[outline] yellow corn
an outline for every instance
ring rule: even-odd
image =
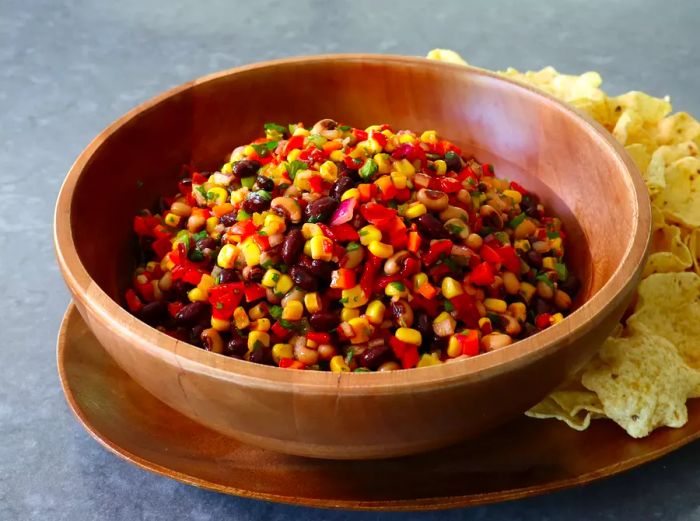
[[[216,284],[216,280],[210,275],[204,274],[201,279],[197,287],[199,289],[206,293],[208,290]]]
[[[275,344],[272,348],[272,356],[275,363],[279,363],[280,360],[284,358],[293,358],[293,352],[291,344],[281,344]]]
[[[442,362],[439,357],[438,353],[433,353],[429,354],[423,354],[418,362],[417,367],[426,367],[434,365],[440,365]]]
[[[271,321],[267,318],[260,318],[250,323],[250,331],[269,331],[271,325]]]
[[[228,320],[220,319],[212,316],[211,321],[211,326],[218,331],[225,331],[229,330],[231,324]]]
[[[259,265],[260,261],[261,250],[257,244],[250,239],[246,239],[241,247],[247,266],[254,266]]]
[[[309,239],[311,257],[315,260],[331,261],[333,254],[333,242],[328,238],[324,236],[315,236]]]
[[[350,340],[352,344],[357,344],[367,342],[371,333],[373,329],[366,317],[357,317],[349,320],[348,323],[352,328],[354,334]]]
[[[269,268],[265,273],[261,281],[262,285],[269,288],[274,288],[282,274],[277,269]]]
[[[307,293],[304,297],[304,304],[306,308],[309,313],[315,313],[321,310],[321,301],[319,295],[315,291],[311,293]]]
[[[293,136],[307,136],[311,133],[306,129],[300,126],[297,126],[294,131]]]
[[[206,195],[207,199],[209,205],[214,206],[212,205],[222,204],[228,200],[229,195],[226,189],[219,187],[213,187],[208,190]]]
[[[377,241],[372,241],[368,246],[369,251],[374,255],[380,258],[384,258],[385,259],[391,257],[393,254],[393,248],[391,245],[387,244]]]
[[[522,282],[520,286],[519,292],[526,302],[529,302],[536,291],[536,287],[531,284],[527,282]]]
[[[491,320],[487,317],[483,317],[478,320],[478,325],[480,329],[483,329],[488,326],[490,329],[491,325]]]
[[[308,240],[315,236],[323,236],[323,232],[321,228],[317,224],[313,223],[304,223],[301,230],[304,238]]]
[[[356,188],[352,188],[347,190],[343,193],[341,197],[341,201],[352,198],[359,199],[360,195],[359,190]]]
[[[232,191],[230,199],[231,203],[237,206],[240,206],[247,196],[249,192],[249,189],[245,187],[240,188],[240,189]]]
[[[462,285],[456,280],[450,277],[446,277],[442,280],[441,287],[441,291],[444,298],[450,299],[459,295],[463,293]]]
[[[321,165],[319,170],[322,178],[326,181],[330,182],[334,182],[337,178],[338,171],[336,164],[332,161],[326,161]]]
[[[486,298],[484,301],[484,305],[488,311],[491,311],[497,313],[503,313],[507,310],[507,305],[506,301],[500,299],[492,298]]]
[[[356,284],[353,288],[345,289],[342,292],[341,301],[346,308],[358,308],[366,304],[368,300],[368,298],[362,290],[360,286]]]
[[[366,225],[359,230],[360,241],[362,245],[367,246],[374,241],[380,241],[382,237],[382,232],[377,228],[373,225]]]
[[[504,190],[503,193],[504,196],[509,197],[517,204],[519,204],[522,200],[522,194],[519,192],[515,190]]]
[[[255,154],[256,153],[254,148],[250,145],[246,145],[243,150],[243,152],[246,156],[250,156]]]
[[[530,242],[526,239],[521,239],[523,240],[518,240],[514,241],[514,247],[518,250],[525,252],[529,251],[531,248]]]
[[[391,282],[386,286],[385,290],[385,294],[390,297],[408,297],[408,292],[404,284],[400,282]]]
[[[421,134],[420,138],[421,142],[431,144],[436,144],[437,142],[437,132],[434,130],[426,130]]]
[[[299,156],[301,152],[301,149],[295,149],[291,151],[290,151],[288,155],[287,156],[287,161],[291,163],[292,162],[298,159]]]
[[[404,144],[404,143],[408,143],[412,144],[416,142],[416,137],[410,134],[401,134],[403,135],[398,136],[399,140],[399,143]]]
[[[267,332],[259,331],[251,331],[248,337],[248,350],[253,351],[257,345],[261,345],[265,347],[269,347],[270,343],[270,336]]]
[[[373,139],[368,139],[357,144],[357,146],[365,150],[368,155],[374,155],[382,152],[382,146],[378,142]]]
[[[395,335],[397,339],[403,342],[414,345],[420,345],[422,342],[422,335],[418,330],[410,328],[405,327],[401,327],[396,330]]]
[[[172,227],[176,227],[180,223],[181,217],[171,212],[168,212],[165,217],[164,220],[165,224]]]
[[[409,219],[414,219],[423,215],[427,213],[427,209],[423,203],[415,202],[409,205],[404,211],[404,216]]]
[[[288,292],[292,289],[294,285],[293,281],[289,275],[283,274],[279,278],[274,288],[274,293],[280,295],[286,294]]]
[[[373,159],[377,165],[378,169],[378,173],[383,174],[389,174],[391,171],[391,163],[390,156],[384,153],[380,153],[375,155]]]
[[[318,343],[315,341],[308,339],[306,341],[306,346],[311,348],[313,349],[317,349],[318,347]]]
[[[344,359],[341,355],[337,355],[332,357],[330,361],[330,370],[336,373],[345,372],[349,372],[350,368],[347,364]]]
[[[436,169],[436,175],[441,176],[446,174],[447,166],[446,167],[446,162],[443,160],[437,160],[433,162]]]
[[[456,336],[452,336],[449,340],[447,350],[447,355],[451,358],[459,357],[462,353],[462,348]]]
[[[250,321],[248,315],[245,310],[242,306],[238,306],[233,313],[233,318],[235,327],[239,329],[245,329],[250,325]]]
[[[195,287],[188,292],[188,297],[191,302],[197,301],[207,301],[208,299],[207,292],[203,291],[197,287]]]
[[[514,302],[508,306],[508,311],[514,318],[523,323],[526,319],[526,315],[527,309],[524,303],[520,302]]]
[[[417,290],[428,282],[428,275],[422,272],[414,275],[413,278],[414,289]]]
[[[254,212],[252,216],[252,220],[256,227],[257,226],[262,226],[264,222],[264,218],[262,214],[258,212]]]
[[[453,334],[456,326],[456,321],[448,312],[442,311],[433,321],[433,328],[435,333],[440,336],[449,336]]]
[[[350,319],[358,317],[360,313],[359,309],[347,307],[344,307],[341,311],[341,319],[344,323],[345,322],[349,321]]]
[[[251,320],[257,320],[267,315],[267,304],[260,303],[252,307],[248,312],[249,316]]]
[[[402,160],[395,161],[393,166],[395,171],[408,177],[412,178],[415,173],[415,169],[413,165],[406,159],[400,159]]]
[[[555,250],[560,250],[562,246],[562,239],[559,237],[551,239],[550,240],[550,247]]]
[[[221,249],[218,254],[217,259],[217,263],[221,268],[228,269],[232,269],[234,265],[235,261],[238,256],[240,252],[239,248],[231,244],[226,243]]]
[[[206,230],[209,235],[216,238],[218,235],[216,228],[219,222],[217,217],[213,216],[212,216],[206,219]]]
[[[400,190],[407,187],[407,178],[405,175],[395,172],[391,172],[391,178],[393,183],[396,189]]]
[[[285,226],[285,220],[280,216],[276,215],[272,213],[267,213],[264,218],[264,226],[268,235],[272,235],[276,233],[283,233]]]
[[[340,162],[344,160],[345,156],[345,153],[341,150],[336,150],[332,151],[329,157],[332,161],[336,162]]]
[[[307,240],[304,244],[303,251],[304,255],[311,257],[311,245],[309,240]]]
[[[286,320],[296,321],[301,319],[303,314],[304,309],[302,303],[298,301],[289,301],[283,309],[282,314],[282,318]]]
[[[368,304],[365,315],[369,321],[373,324],[377,325],[382,323],[386,309],[386,307],[382,301],[378,300],[374,300]]]
[[[556,259],[553,257],[544,257],[542,260],[542,264],[543,268],[547,269],[552,270],[555,268]]]
[[[555,324],[562,321],[564,318],[562,314],[563,313],[554,313],[550,318],[550,320],[551,324]]]
[[[221,172],[225,174],[231,174],[232,172],[232,163],[230,162],[226,162],[222,167]]]

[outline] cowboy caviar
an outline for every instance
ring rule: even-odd
[[[362,130],[323,119],[307,130],[303,125],[265,124],[265,136],[235,150],[219,172],[206,173],[187,170],[174,197],[162,198],[157,214],[145,210],[133,220],[143,260],[133,275],[133,287],[126,292],[127,309],[147,323],[171,335],[217,353],[285,368],[330,370],[336,372],[380,371],[427,366],[498,349],[562,320],[571,307],[579,283],[563,262],[565,233],[558,218],[546,216],[538,198],[516,183],[495,177],[493,166],[462,157],[460,149],[431,130],[419,134],[378,124]]]

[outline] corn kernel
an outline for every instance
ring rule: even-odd
[[[329,182],[333,182],[337,179],[338,171],[336,164],[332,161],[326,161],[322,163],[319,169],[321,176],[324,180]]]
[[[414,219],[423,215],[427,213],[427,208],[423,203],[415,202],[409,205],[404,211],[404,216],[409,219]]]
[[[290,151],[286,158],[288,162],[292,162],[298,159],[299,155],[300,155],[302,150],[300,149],[295,149],[291,151]]]
[[[293,350],[291,344],[284,344],[280,343],[276,344],[272,347],[272,356],[275,363],[279,363],[280,360],[284,358],[293,358]]]
[[[366,304],[368,300],[368,298],[358,284],[352,288],[342,290],[341,301],[346,308],[358,308]]]
[[[378,173],[383,174],[389,174],[391,171],[391,163],[390,156],[385,153],[376,154],[373,158],[376,164],[378,169]]]
[[[262,226],[264,222],[264,218],[262,214],[258,212],[254,212],[252,216],[252,220],[254,225],[260,227],[258,226]]]
[[[290,301],[283,309],[282,314],[282,318],[286,320],[296,321],[301,319],[303,314],[304,309],[302,303],[298,301]]]
[[[519,294],[523,297],[526,302],[529,302],[536,291],[536,287],[531,284],[527,282],[522,282],[520,286]]]
[[[197,287],[195,287],[188,292],[188,299],[193,302],[196,301],[202,301],[204,302],[208,300],[208,297],[206,292]]]
[[[366,225],[359,230],[360,241],[362,245],[367,246],[374,241],[380,241],[382,237],[382,232],[377,228],[373,225]]]
[[[334,246],[332,240],[322,235],[313,236],[309,241],[308,240],[311,256],[314,260],[330,261],[332,259]]]
[[[360,313],[359,309],[355,308],[344,307],[341,311],[341,321],[346,322],[353,318],[359,317]]]
[[[258,346],[269,347],[270,343],[270,336],[267,332],[259,331],[251,331],[248,337],[248,350],[252,351]]]
[[[226,189],[219,187],[214,187],[209,189],[206,193],[206,197],[209,205],[214,206],[212,205],[222,204],[228,200],[229,196],[228,192]]]
[[[391,172],[391,178],[393,183],[396,189],[401,190],[407,188],[407,178],[405,175],[395,172]]]
[[[231,244],[226,243],[221,249],[218,254],[217,259],[217,263],[219,267],[226,269],[232,269],[234,265],[235,261],[238,256],[240,252],[239,248]]]
[[[256,154],[255,149],[250,145],[246,145],[243,150],[243,153],[247,156],[251,156],[255,154]]]
[[[492,298],[486,298],[484,301],[484,305],[488,311],[496,313],[503,313],[507,310],[507,305],[506,301],[500,299]]]
[[[402,160],[395,161],[393,166],[395,171],[399,173],[407,176],[412,178],[415,173],[415,169],[413,165],[406,159],[400,159]]]
[[[211,321],[211,326],[218,331],[228,331],[231,325],[229,321],[224,319],[217,318],[212,316]]]
[[[364,317],[355,317],[357,318],[349,319],[348,324],[353,328],[353,335],[350,339],[352,344],[357,344],[367,342],[371,333],[373,329],[368,320]]]
[[[249,189],[245,187],[240,188],[240,189],[232,191],[230,199],[231,203],[238,206],[242,204],[242,203],[246,198],[249,192]]]
[[[518,250],[525,252],[529,251],[531,248],[530,242],[526,239],[521,239],[523,240],[518,240],[514,241],[514,247]]]
[[[427,354],[427,353],[422,355],[416,367],[426,367],[434,365],[440,365],[442,362],[439,357],[438,353],[433,353]]]
[[[485,329],[485,328],[491,331],[492,327],[491,320],[487,317],[481,317],[478,321],[478,325],[481,330]]]
[[[542,260],[542,264],[543,268],[551,270],[555,269],[556,258],[552,257],[544,257]]]
[[[271,321],[267,318],[260,318],[250,323],[250,331],[269,331],[271,326]]]
[[[431,144],[436,144],[437,142],[437,132],[434,130],[426,130],[421,134],[420,138],[421,142]]]
[[[403,144],[408,143],[412,144],[416,142],[416,137],[410,134],[403,134],[399,136],[398,135],[399,141],[399,143]]]
[[[414,289],[417,290],[428,282],[428,275],[422,272],[414,275],[413,278]]]
[[[368,246],[369,251],[374,255],[380,258],[384,258],[385,259],[391,257],[393,254],[393,248],[391,245],[379,242],[380,241],[372,241]]]
[[[560,250],[562,246],[562,239],[559,237],[551,239],[550,240],[550,247],[555,250]]]
[[[446,162],[443,160],[437,160],[433,163],[436,169],[436,175],[441,176],[446,174],[447,169]]]
[[[562,314],[563,313],[554,313],[550,318],[550,322],[552,325],[562,321],[564,318]]]
[[[397,339],[403,342],[414,345],[420,345],[422,342],[422,335],[418,330],[410,328],[405,327],[401,327],[396,330],[395,335]]]
[[[408,292],[404,284],[400,282],[390,282],[385,289],[385,294],[390,297],[408,297]]]
[[[508,306],[508,312],[516,319],[521,322],[525,322],[526,318],[527,309],[524,303],[520,302],[514,302]]]
[[[242,250],[247,266],[255,266],[260,264],[260,260],[261,252],[260,247],[256,243],[251,240],[247,239],[242,245]]]
[[[340,162],[344,160],[345,157],[345,153],[341,150],[335,150],[330,153],[329,157],[332,161],[336,162]]]
[[[311,244],[309,240],[308,240],[304,243],[303,252],[305,256],[311,257]]]
[[[249,316],[251,320],[257,320],[266,316],[267,314],[267,307],[264,303],[259,303],[252,307],[248,312]]]
[[[372,139],[368,139],[357,144],[357,146],[363,148],[367,154],[373,156],[377,154],[382,152],[382,147],[376,140]]]
[[[315,291],[311,293],[307,293],[304,297],[304,304],[306,308],[309,313],[316,313],[321,310],[321,301],[319,295]]]
[[[450,299],[459,295],[463,293],[462,285],[456,280],[450,277],[446,277],[442,280],[441,287],[441,291],[444,298]]]
[[[503,193],[504,196],[509,197],[513,199],[514,203],[519,204],[522,200],[522,194],[519,192],[515,190],[504,190]]]
[[[317,224],[313,223],[304,223],[301,230],[304,238],[308,240],[315,236],[323,236],[323,232],[321,228]]]
[[[451,358],[456,358],[462,354],[462,347],[459,341],[456,336],[452,336],[449,340],[447,350],[447,355]]]
[[[164,220],[165,224],[172,227],[176,227],[180,223],[181,217],[178,215],[171,212],[168,212],[165,217]]]
[[[386,307],[382,301],[378,300],[374,300],[368,304],[365,315],[369,321],[373,324],[377,325],[382,323],[386,309]]]
[[[225,174],[231,174],[232,172],[232,163],[230,162],[226,162],[222,167],[221,172]]]
[[[331,372],[339,373],[342,372],[349,372],[350,368],[347,364],[344,359],[342,355],[337,355],[332,357],[330,361],[330,368]]]
[[[217,232],[216,227],[218,226],[219,222],[218,218],[214,216],[212,216],[206,219],[206,230],[208,234],[212,236],[216,236]]]
[[[352,198],[359,199],[360,195],[359,190],[356,188],[352,188],[347,190],[343,193],[341,197],[341,201]]]
[[[250,325],[250,321],[248,315],[245,310],[242,306],[238,306],[233,313],[233,318],[235,327],[239,329],[245,329]]]
[[[306,343],[305,345],[313,349],[317,349],[318,348],[318,344],[317,342],[307,338]]]
[[[277,269],[269,268],[265,273],[261,281],[261,284],[266,287],[270,288],[274,288],[279,279],[282,274]]]
[[[433,321],[433,329],[436,335],[443,337],[452,335],[456,326],[456,321],[448,312],[442,311]]]
[[[200,280],[199,284],[196,286],[205,293],[216,284],[216,280],[210,275],[204,274]]]
[[[268,235],[272,235],[276,233],[283,233],[285,226],[285,222],[283,217],[271,213],[267,213],[264,218],[264,226]]]
[[[279,278],[275,285],[274,289],[274,293],[278,295],[282,295],[287,293],[293,288],[294,284],[293,280],[289,275],[283,274]]]
[[[307,136],[311,133],[306,129],[300,126],[297,126],[294,131],[293,136]]]

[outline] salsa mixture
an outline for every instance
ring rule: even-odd
[[[125,295],[128,309],[143,321],[172,336],[219,354],[284,368],[347,371],[383,371],[428,366],[499,349],[561,321],[571,308],[580,281],[565,267],[565,236],[560,219],[546,214],[537,197],[518,184],[495,176],[494,166],[463,157],[459,148],[430,130],[420,133],[375,124],[363,130],[323,119],[307,130],[302,123],[285,126],[272,123],[264,124],[265,136],[235,150],[219,172],[206,173],[187,168],[176,195],[161,198],[157,211],[144,210],[133,219],[142,260]]]

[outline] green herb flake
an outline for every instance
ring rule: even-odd
[[[352,348],[350,348],[347,353],[345,359],[346,364],[350,364],[353,358],[354,354],[354,349]]]
[[[323,146],[327,141],[328,140],[324,137],[320,135],[316,134],[312,134],[307,137],[309,143],[313,144],[317,149],[322,150]]]
[[[352,127],[347,125],[342,125],[337,128],[343,132],[348,132],[352,130]]]
[[[346,251],[349,252],[357,250],[361,247],[359,243],[355,242],[350,242],[346,247]]]
[[[294,180],[297,173],[302,170],[307,170],[308,166],[304,161],[296,160],[291,163],[286,163],[285,168],[290,178],[290,179]]]
[[[201,231],[196,233],[192,235],[192,238],[196,241],[203,239],[208,238],[208,235],[207,231],[203,230]]]
[[[287,131],[288,133],[288,129],[283,126],[277,124],[272,122],[268,122],[263,125],[264,130],[267,131],[273,131],[278,133],[283,136]]]
[[[366,373],[372,372],[368,369],[363,367],[358,367],[352,372],[357,373],[363,373],[368,372]]]
[[[525,219],[526,218],[526,214],[524,213],[520,213],[520,214],[514,217],[508,224],[509,227],[513,229],[517,228]]]
[[[267,236],[268,234],[264,230],[260,230],[258,233],[259,236]]]
[[[558,280],[562,282],[567,280],[568,276],[568,270],[565,264],[561,263],[555,263],[554,265],[554,269],[558,276]]]
[[[224,304],[221,302],[217,302],[215,306],[217,310],[222,310],[224,308]]]
[[[447,313],[454,311],[454,305],[448,300],[447,299],[444,303],[444,308]]]
[[[536,276],[536,281],[541,281],[547,284],[550,288],[554,288],[554,284],[553,283],[547,275],[543,273],[541,273]]]
[[[251,144],[251,146],[260,157],[266,157],[270,151],[274,150],[278,146],[278,141],[270,141],[256,144]]]
[[[365,180],[370,180],[374,174],[378,171],[378,166],[372,158],[368,158],[365,162],[363,166],[359,170],[359,175]]]
[[[560,238],[560,235],[558,231],[547,231],[546,233],[548,238],[551,239]]]
[[[203,254],[200,250],[194,249],[190,254],[189,256],[190,260],[191,260],[195,262],[199,262],[205,259],[205,258]]]
[[[401,292],[406,291],[406,288],[404,284],[399,282],[392,282],[391,284],[396,290]]]
[[[340,300],[341,305],[342,304],[347,304],[349,301],[350,300],[346,297],[342,298]]]
[[[459,157],[454,151],[450,150],[445,153],[445,160],[452,160],[459,159]]]
[[[459,235],[464,229],[464,227],[454,224],[449,224],[448,223],[447,228],[450,233],[455,235]]]
[[[239,210],[238,214],[237,215],[237,219],[235,219],[239,222],[249,219],[251,218],[250,214],[249,214],[243,210]]]
[[[282,315],[283,309],[281,306],[277,305],[272,305],[269,309],[270,314],[275,320],[279,320],[280,319]]]
[[[206,199],[207,195],[207,192],[204,186],[202,185],[197,185],[196,187],[195,185],[195,190]]]

